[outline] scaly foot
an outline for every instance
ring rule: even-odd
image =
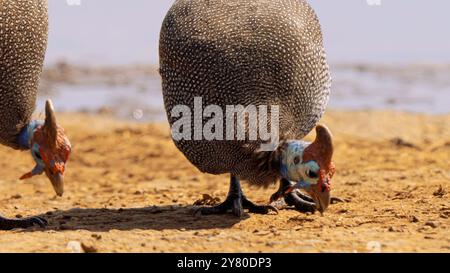
[[[224,214],[231,210],[232,214],[240,218],[243,215],[244,209],[248,209],[250,213],[267,214],[271,211],[278,212],[278,211],[274,206],[268,205],[257,205],[247,199],[243,193],[239,181],[235,176],[231,176],[230,189],[227,197],[225,201],[217,206],[209,207],[203,207],[196,210],[195,214],[199,213],[199,212],[203,215]]]
[[[230,210],[234,216],[240,217],[244,214],[244,209],[248,209],[249,213],[267,214],[271,211],[278,212],[278,211],[274,206],[268,205],[257,205],[249,200],[244,196],[233,195],[229,195],[226,200],[222,203],[216,206],[210,207],[203,207],[198,209],[194,214],[200,213],[203,215],[221,214],[225,214]]]

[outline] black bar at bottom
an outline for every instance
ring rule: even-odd
[[[403,272],[408,272],[408,269],[416,269],[421,265],[427,265],[427,271],[432,271],[432,267],[438,269],[446,264],[450,255],[446,254],[279,254],[275,253],[267,254],[262,253],[234,254],[217,253],[213,254],[191,254],[176,253],[172,254],[45,254],[0,254],[2,265],[9,263],[20,267],[22,271],[28,269],[32,271],[45,265],[45,272],[51,272],[53,268],[60,273],[68,268],[72,272],[91,272],[98,269],[101,273],[107,269],[112,268],[116,272],[132,273],[137,272],[141,273],[162,272],[271,272],[296,273],[324,271],[335,272],[344,271],[369,272],[378,271],[382,272],[391,271],[397,268]]]

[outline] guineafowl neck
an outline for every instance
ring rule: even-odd
[[[26,150],[30,149],[31,147],[31,141],[35,131],[39,126],[43,125],[43,121],[39,121],[35,120],[36,121],[32,121],[23,128],[20,132],[17,139],[17,142],[21,149]]]
[[[273,177],[275,174],[279,175],[280,173],[280,166],[282,151],[284,144],[285,143],[280,143],[277,148],[273,151],[260,151],[256,152],[255,157],[256,164],[258,167],[258,171],[261,175],[261,177],[265,176],[269,177]]]

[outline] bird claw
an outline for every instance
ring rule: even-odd
[[[277,208],[282,209],[286,208],[290,206],[294,206],[296,210],[297,210],[304,213],[309,212],[313,213],[317,210],[316,205],[313,199],[309,196],[297,190],[294,191],[284,196],[284,201],[285,205],[281,205]],[[343,199],[338,197],[331,197],[330,204],[334,204],[342,202],[347,202]],[[277,197],[279,194],[279,192],[277,192],[273,194],[271,198],[273,197]]]
[[[48,225],[48,221],[45,219],[41,217],[35,216],[36,217],[31,217],[20,219],[7,219],[0,217],[0,230],[9,230],[17,228],[24,228],[24,229],[32,227],[36,225],[42,228],[43,228]]]
[[[199,214],[204,215],[225,214],[231,207],[232,206],[230,206],[224,202],[216,206],[208,207],[201,207],[195,210],[194,214],[195,216]]]
[[[347,202],[347,201],[341,198],[337,197],[331,197],[330,203],[333,204],[339,203],[343,203]]]
[[[243,206],[244,208],[249,210],[250,213],[264,214],[268,214],[271,211],[276,212],[274,213],[278,214],[278,209],[275,207],[271,205],[257,205],[250,201],[246,198],[244,196],[243,201]]]
[[[286,195],[284,198],[285,201],[288,206],[294,206],[296,210],[305,213],[309,212],[314,213],[316,210],[316,205],[313,200],[309,197],[297,191],[295,191]]]
[[[30,227],[36,224],[42,228],[43,228],[48,225],[48,221],[45,219],[41,217],[36,216],[34,217],[25,218],[25,223],[27,223],[30,225],[27,227]]]
[[[249,212],[254,213],[265,214],[269,214],[270,212],[271,211],[278,215],[279,211],[278,210],[275,206],[269,205],[262,205],[260,206],[256,206],[252,208],[249,208]]]

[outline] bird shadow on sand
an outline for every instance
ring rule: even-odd
[[[64,211],[58,210],[48,212],[39,216],[46,219],[50,224],[44,230],[55,230],[59,231],[66,230],[86,230],[99,232],[113,230],[131,230],[135,229],[150,230],[184,229],[189,230],[224,228],[229,228],[250,216],[246,215],[240,218],[230,214],[205,216],[203,215],[193,215],[197,206],[149,206],[151,207],[137,208],[112,209],[104,208],[76,208]],[[32,229],[28,231],[43,230],[41,229]]]

